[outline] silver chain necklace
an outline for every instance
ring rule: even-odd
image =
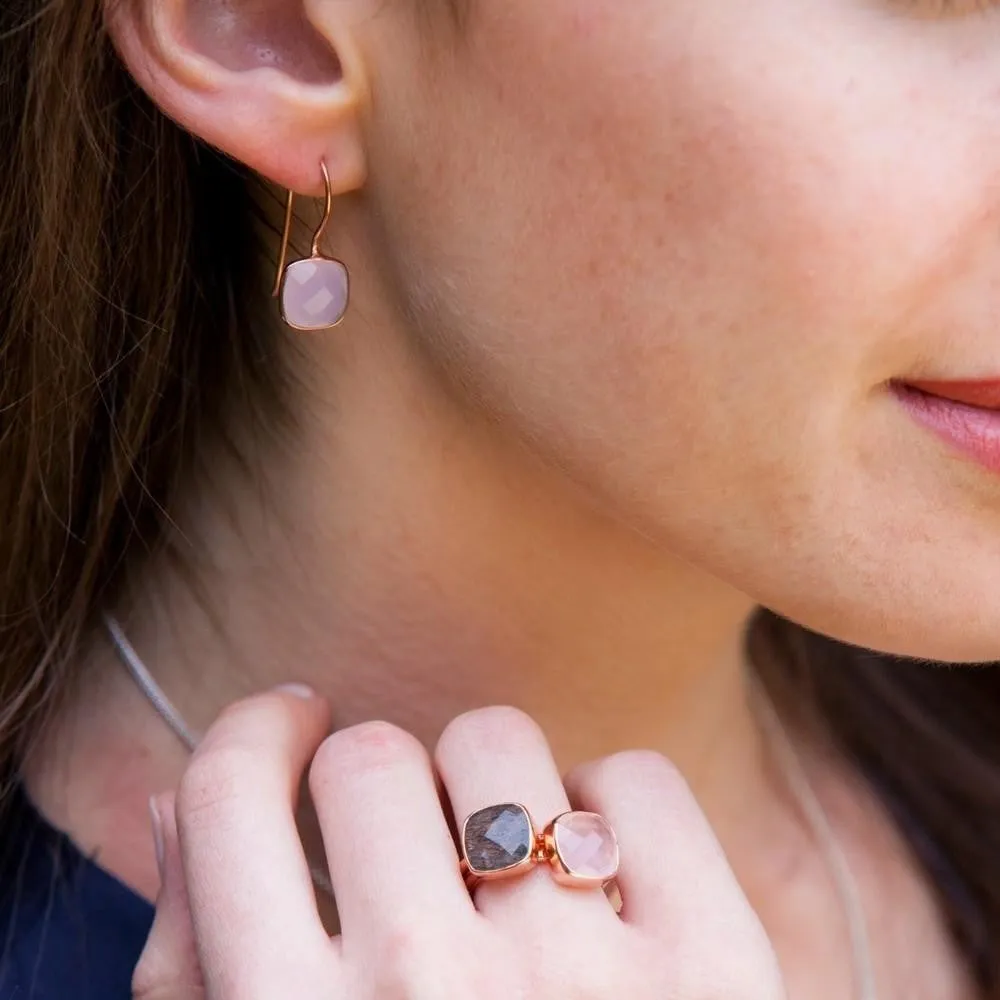
[[[848,927],[857,1000],[878,1000],[866,919],[858,885],[825,811],[808,779],[804,765],[775,707],[761,683],[755,681],[754,686],[764,725],[777,755],[790,790],[804,814],[825,858],[842,904]],[[146,667],[115,618],[105,614],[104,625],[119,658],[149,702],[182,743],[192,752],[199,741]],[[333,887],[325,870],[315,866],[310,869],[314,884],[332,897]]]
[[[119,658],[141,691],[168,726],[189,751],[193,752],[199,741],[153,677],[126,636],[119,622],[112,616],[104,615],[105,627]],[[317,865],[310,865],[310,875],[314,885],[333,899],[334,893],[327,870]]]

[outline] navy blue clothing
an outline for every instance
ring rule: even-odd
[[[15,787],[4,811],[0,849],[0,1000],[129,1000],[131,976],[148,936],[154,913],[153,907],[88,858],[65,836],[42,819],[19,786]]]

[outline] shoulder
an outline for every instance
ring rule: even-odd
[[[42,820],[17,789],[0,828],[0,1000],[128,1000],[131,974],[149,931],[153,913],[152,908],[75,848],[71,841]]]

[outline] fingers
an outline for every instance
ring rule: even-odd
[[[328,710],[319,699],[274,693],[234,705],[208,733],[180,786],[176,829],[165,809],[163,888],[149,945],[136,973],[135,994],[143,1000],[270,999],[275,996],[436,995],[446,974],[456,996],[491,991],[520,996],[531,990],[563,995],[600,982],[599,995],[614,995],[622,983],[632,995],[723,995],[714,988],[723,951],[724,983],[766,983],[761,996],[779,995],[773,953],[700,808],[676,770],[656,753],[623,753],[575,770],[564,785],[544,736],[534,722],[516,709],[494,708],[469,713],[452,722],[439,740],[435,761],[458,820],[486,806],[519,801],[530,811],[537,831],[573,805],[606,816],[619,838],[625,923],[619,920],[600,889],[574,889],[558,885],[545,864],[522,877],[480,884],[474,906],[461,878],[456,850],[429,755],[414,737],[386,723],[368,723],[327,736]],[[322,929],[292,812],[301,774],[310,760],[309,779],[345,935],[335,948]]]
[[[617,754],[577,768],[566,777],[566,786],[577,808],[602,814],[614,828],[619,842],[621,863],[618,879],[624,904],[622,919],[657,933],[676,936],[686,927],[697,928],[699,934],[710,935],[722,920],[731,925],[735,912],[752,913],[711,827],[682,776],[666,758],[654,752],[634,751]]]
[[[252,998],[294,994],[296,977],[307,981],[315,974],[317,961],[333,958],[333,950],[320,922],[308,868],[295,824],[294,808],[303,771],[329,728],[329,709],[321,699],[286,690],[250,698],[227,709],[206,734],[180,784],[176,801],[177,821],[191,913],[209,996]]]
[[[161,881],[161,886],[156,905],[156,914],[150,934],[133,976],[131,993],[136,1000],[199,1000],[205,995],[192,924],[177,832],[173,795],[165,795],[151,802]]]
[[[539,726],[524,713],[514,708],[498,707],[473,711],[455,719],[442,734],[436,750],[436,762],[446,787],[459,830],[466,816],[488,806],[510,802],[526,806],[538,833],[555,816],[570,809],[569,801],[547,741]],[[524,907],[543,908],[548,920],[576,921],[597,913],[604,919],[612,911],[600,890],[571,890],[556,885],[547,866],[541,865],[522,877],[481,883],[476,890],[477,909],[493,918],[523,919]]]
[[[345,942],[368,939],[377,943],[398,930],[422,925],[432,913],[436,921],[455,926],[475,913],[460,874],[458,855],[443,812],[433,769],[427,751],[413,736],[389,724],[374,721],[332,734],[322,745],[310,769],[310,789],[322,829]]]

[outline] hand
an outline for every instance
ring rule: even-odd
[[[684,781],[663,757],[646,751],[618,754],[577,769],[563,784],[542,732],[530,718],[511,708],[486,709],[460,716],[442,734],[433,760],[414,737],[386,723],[366,723],[328,736],[329,711],[323,700],[278,691],[238,703],[224,712],[195,753],[175,797],[161,797],[163,880],[154,927],[134,977],[133,996],[145,1000],[547,1000],[781,1000],[785,995],[772,948]],[[543,864],[519,878],[480,884],[471,898],[461,878],[456,847],[439,795],[438,775],[459,822],[472,811],[498,802],[521,801],[540,824],[572,807],[602,813],[615,829],[620,843],[623,910],[618,916],[601,890],[559,887]],[[322,924],[293,813],[301,778],[306,767],[338,903],[342,934],[331,939]]]

